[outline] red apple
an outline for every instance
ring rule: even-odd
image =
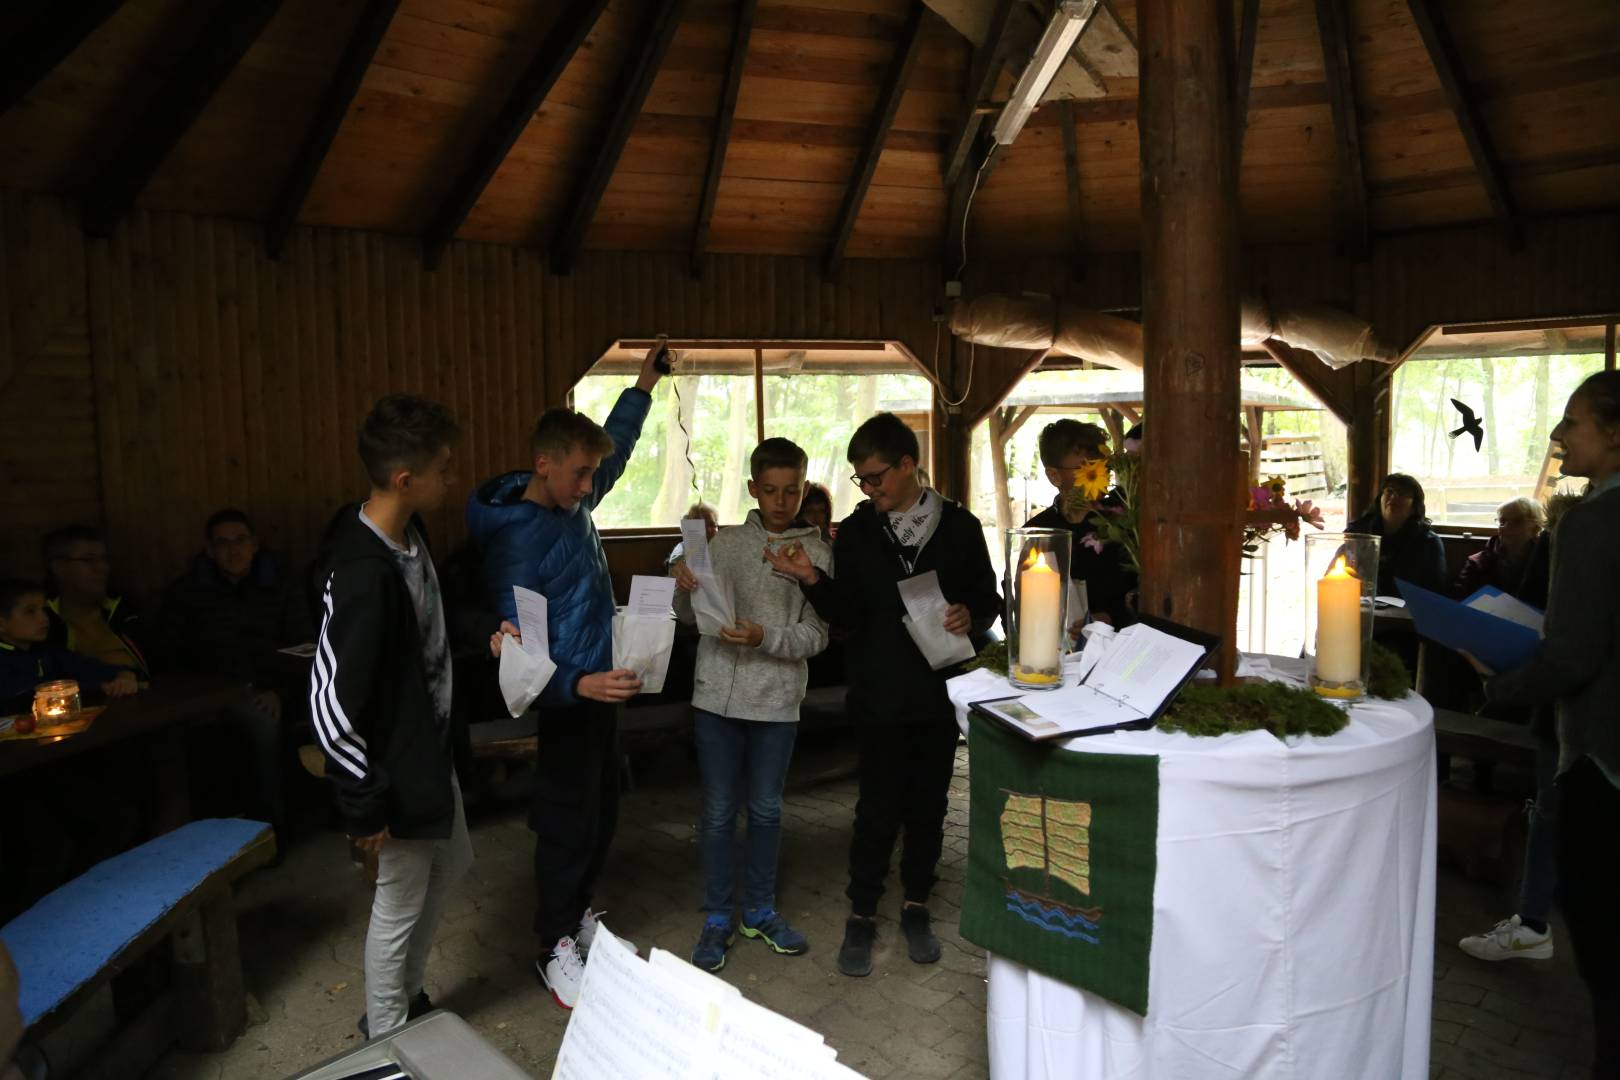
[[[36,724],[35,719],[31,713],[25,713],[16,717],[13,726],[13,730],[19,734],[27,735],[34,733]]]

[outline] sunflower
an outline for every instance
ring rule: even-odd
[[[1273,476],[1266,482],[1265,487],[1270,491],[1274,505],[1283,506],[1287,488],[1285,478]]]
[[[1106,460],[1095,460],[1087,463],[1074,472],[1075,489],[1088,501],[1095,501],[1103,497],[1108,491],[1111,483],[1109,466]]]

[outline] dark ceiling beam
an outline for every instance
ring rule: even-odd
[[[521,135],[584,42],[607,5],[607,0],[582,0],[567,5],[529,65],[511,91],[498,114],[484,132],[479,143],[432,218],[422,238],[424,265],[429,269],[436,268],[444,252]]]
[[[1439,10],[1428,0],[1408,0],[1408,6],[1425,44],[1426,49],[1447,101],[1461,131],[1477,172],[1496,214],[1506,228],[1512,247],[1522,247],[1523,232],[1518,209],[1506,179],[1505,171],[1467,86],[1457,47]]]
[[[1315,5],[1335,136],[1337,167],[1336,185],[1343,247],[1346,255],[1354,261],[1365,260],[1369,248],[1369,225],[1366,184],[1360,144],[1358,112],[1354,91],[1345,0],[1316,0]]]
[[[280,259],[286,243],[354,97],[401,0],[368,0],[306,131],[302,145],[271,210],[265,229],[266,250],[272,259]]]
[[[107,237],[129,211],[170,152],[202,112],[280,7],[280,0],[223,0],[215,9],[140,116],[133,123],[87,191],[82,203],[84,232],[93,237]]]
[[[1244,139],[1249,117],[1249,103],[1257,38],[1259,0],[1244,0],[1244,4],[1235,76],[1234,122],[1235,150],[1234,169],[1240,171]]]
[[[1075,117],[1072,101],[1065,100],[1058,103],[1058,110],[1061,127],[1068,207],[1068,221],[1070,236],[1070,253],[1076,273],[1082,273],[1085,249],[1082,225],[1080,187]]]
[[[996,0],[986,37],[975,51],[959,119],[952,129],[943,161],[945,185],[949,190],[955,185],[982,125],[985,115],[979,108],[988,101],[1003,67],[1006,56],[1007,33],[1014,7],[1014,0]]]
[[[124,0],[78,0],[80,2],[36,3],[32,12],[24,15],[19,9],[5,19],[3,38],[5,44],[0,49],[0,116],[18,103],[124,4]],[[12,0],[20,6],[24,0]]]
[[[620,81],[622,90],[609,121],[600,136],[596,153],[580,179],[551,243],[550,260],[552,272],[561,276],[570,273],[581,249],[585,235],[614,172],[653,82],[671,43],[685,6],[685,0],[651,0],[649,16],[645,21],[641,49]]]
[[[694,235],[691,263],[693,277],[702,277],[705,252],[734,117],[740,85],[757,7],[757,0],[739,0],[730,58],[718,108],[708,164]]]
[[[843,257],[873,177],[889,131],[896,115],[912,69],[921,50],[922,33],[928,11],[922,0],[914,0],[898,50],[891,63],[878,99],[878,107],[841,207],[835,232],[826,260],[825,273],[829,278],[835,273]]]

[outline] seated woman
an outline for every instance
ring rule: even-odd
[[[1471,555],[1451,585],[1453,598],[1462,599],[1487,586],[1492,586],[1538,607],[1545,606],[1548,575],[1548,545],[1543,539],[1547,515],[1542,506],[1532,499],[1521,497],[1502,504],[1497,511],[1498,532],[1481,552]]]
[[[1413,477],[1399,473],[1387,476],[1382,483],[1378,503],[1346,527],[1346,532],[1381,536],[1377,594],[1385,596],[1399,596],[1397,578],[1436,592],[1444,592],[1447,587],[1446,559],[1443,542],[1427,518],[1423,487]]]

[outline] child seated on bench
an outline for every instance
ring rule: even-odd
[[[60,679],[78,680],[84,690],[99,690],[111,698],[137,692],[135,673],[77,653],[48,645],[49,624],[44,587],[27,580],[0,579],[0,716],[29,711],[35,686],[43,682]]]

